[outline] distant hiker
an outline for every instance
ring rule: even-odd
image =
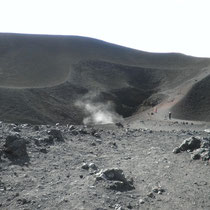
[[[169,112],[169,120],[171,120],[172,114],[173,113]]]
[[[157,107],[154,107],[154,113],[157,113]]]

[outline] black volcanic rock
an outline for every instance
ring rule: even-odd
[[[4,144],[5,148],[5,152],[15,157],[21,158],[22,157],[27,156],[26,141],[24,139],[20,138],[21,137],[17,134],[13,134],[15,135],[11,135],[7,136],[5,146]]]
[[[48,133],[50,136],[51,137],[57,141],[63,142],[64,141],[61,131],[57,129],[50,129],[52,130],[48,131]]]

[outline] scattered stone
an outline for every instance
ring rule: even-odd
[[[41,148],[40,151],[41,152],[46,154],[47,152],[46,148]]]
[[[18,127],[14,127],[13,130],[15,132],[21,132],[20,128]]]
[[[41,146],[40,143],[41,142],[37,139],[34,139],[34,142],[36,146]]]
[[[0,163],[2,161],[1,156],[3,155],[3,151],[1,149],[0,152]],[[0,167],[0,169],[1,169],[1,168]]]
[[[21,198],[17,200],[18,203],[22,205],[24,205],[30,203],[30,201],[29,201],[24,198]]]
[[[210,139],[208,138],[203,138],[201,144],[201,148],[210,148]]]
[[[101,144],[102,142],[102,140],[98,139],[95,140],[96,143]]]
[[[96,165],[93,163],[89,163],[89,168],[94,169],[92,170],[97,170],[98,169]]]
[[[54,144],[54,140],[53,136],[49,135],[51,136],[48,136],[48,137],[41,140],[41,142],[45,144],[45,145]]]
[[[20,138],[20,135],[16,134],[12,135],[10,135],[6,137],[6,142],[4,146],[5,146],[5,152],[16,157],[20,158],[26,156],[27,156],[26,143],[25,139]]]
[[[55,139],[57,141],[63,142],[64,141],[61,131],[57,129],[50,129],[52,130],[48,131],[48,134],[52,136],[54,140]]]
[[[145,202],[145,200],[143,199],[139,199],[139,204],[144,204]]]
[[[87,130],[83,128],[79,130],[79,133],[84,135],[88,134]]]
[[[115,210],[123,210],[122,206],[119,204],[115,204],[114,207]]]
[[[191,155],[191,159],[196,160],[197,160],[201,158],[201,154],[204,150],[205,149],[200,148],[198,149]]]
[[[202,155],[200,155],[202,160],[205,161],[210,160],[210,147],[209,149],[205,149],[201,154]]]
[[[151,191],[148,195],[147,193],[147,196],[154,199],[155,197],[155,196]]]
[[[119,128],[124,128],[123,124],[121,122],[118,122],[114,124]]]
[[[204,132],[209,133],[210,133],[210,129],[205,129]]]
[[[39,131],[39,126],[37,125],[36,124],[33,128],[34,131]]]
[[[91,146],[96,146],[96,144],[97,143],[93,142],[92,141]]]
[[[113,169],[106,169],[102,170],[98,173],[96,175],[96,181],[103,180],[107,181],[111,181],[112,182],[108,182],[108,188],[119,191],[125,191],[135,189],[135,187],[133,185],[133,179],[128,180],[125,176],[123,172],[123,170],[115,168]]]
[[[180,148],[179,147],[175,147],[177,148],[174,148],[173,153],[176,154],[181,152]]]
[[[159,189],[156,187],[151,190],[155,193],[158,193]]]
[[[127,206],[128,209],[133,209],[133,207],[130,202]]]
[[[89,165],[87,163],[83,163],[82,167],[80,168],[87,170],[89,169]]]
[[[100,134],[96,132],[95,134],[94,132],[94,136],[97,138],[101,138]]]
[[[72,125],[68,125],[70,126],[68,127],[70,131],[74,130],[76,128]]]
[[[73,129],[71,133],[75,136],[79,134],[79,132],[75,130],[74,131]]]

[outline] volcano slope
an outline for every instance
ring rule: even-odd
[[[0,34],[0,120],[0,156],[0,209],[22,210],[48,209],[52,210],[63,209],[77,210],[140,209],[160,209],[193,210],[210,208],[210,179],[209,160],[197,160],[191,159],[192,151],[176,153],[171,152],[185,140],[197,136],[205,141],[206,145],[210,145],[210,136],[204,130],[210,127],[207,116],[208,112],[203,113],[209,103],[208,84],[210,69],[209,59],[191,57],[180,54],[157,54],[138,51],[88,38],[67,36],[25,35],[21,34]],[[99,109],[104,113],[113,117],[113,122],[122,121],[116,124],[93,125],[94,121],[83,121]],[[197,120],[206,120],[206,122],[192,121],[187,121],[194,111]],[[172,110],[172,120],[166,119],[168,110]],[[90,104],[94,108],[93,112],[85,110]],[[157,109],[157,113],[152,112],[155,105]],[[204,95],[204,101],[200,100],[200,96]],[[86,125],[80,125],[84,122],[91,122]],[[175,115],[180,119],[174,119]],[[200,105],[195,108],[196,103]]]
[[[201,58],[196,58],[179,54],[156,54],[143,52],[111,44],[90,38],[67,36],[32,35],[16,34],[11,34],[1,33],[0,39],[0,119],[7,122],[31,123],[36,124],[48,123],[52,124],[57,122],[64,123],[80,124],[87,113],[84,109],[84,106],[76,106],[78,99],[84,103],[83,97],[87,99],[89,95],[96,95],[88,100],[100,103],[111,102],[113,106],[112,110],[122,116],[127,117],[133,115],[137,110],[141,110],[156,105],[171,96],[170,90],[174,92],[173,95],[179,94],[173,91],[177,89],[182,85],[202,74],[208,68],[209,60]]]

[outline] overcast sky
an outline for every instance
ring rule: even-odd
[[[58,34],[86,36],[95,38],[133,48],[146,51],[157,52],[179,52],[191,55],[210,57],[210,0],[0,0],[0,32],[32,33],[41,34]]]

